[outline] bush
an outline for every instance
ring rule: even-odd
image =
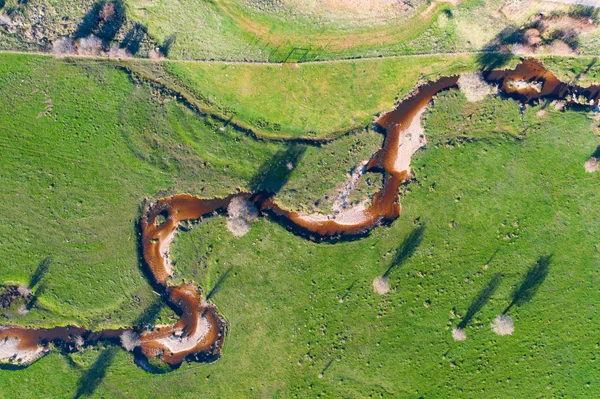
[[[249,223],[255,221],[258,216],[257,208],[250,202],[240,197],[235,197],[228,205],[227,211],[229,218],[227,222],[227,227],[232,234],[236,237],[244,236],[250,229]]]
[[[584,165],[586,172],[591,173],[597,172],[599,168],[599,164],[598,159],[592,156],[586,161]]]
[[[497,88],[487,83],[479,73],[465,73],[460,75],[458,82],[459,89],[464,94],[468,101],[473,102],[482,100],[488,95],[493,94],[497,92]]]
[[[376,293],[380,295],[384,295],[388,293],[390,289],[390,285],[388,279],[384,277],[378,277],[373,280],[373,288],[375,292]]]
[[[467,338],[466,333],[463,329],[459,328],[453,328],[452,332],[452,336],[455,341],[465,341]]]
[[[99,16],[101,20],[106,22],[110,20],[114,17],[115,13],[115,7],[114,3],[105,3],[99,13]]]
[[[497,316],[493,322],[491,323],[491,327],[494,332],[498,335],[511,335],[514,331],[514,321],[512,317],[504,314]]]
[[[100,53],[103,44],[101,39],[91,33],[89,36],[83,38],[78,41],[78,45],[79,51],[77,52],[81,55],[97,55]]]
[[[139,335],[132,331],[126,331],[120,336],[122,346],[128,351],[133,351],[136,347],[140,345],[141,341],[140,343]]]
[[[600,11],[594,7],[590,6],[580,5],[573,5],[569,10],[568,15],[574,18],[582,18],[591,19],[595,23],[599,22],[599,17]]]
[[[126,49],[122,48],[115,44],[113,46],[112,44],[107,54],[109,57],[114,58],[129,58],[132,56]]]
[[[75,44],[72,38],[68,37],[63,37],[54,41],[52,45],[52,53],[57,55],[61,55],[74,54],[76,50]]]

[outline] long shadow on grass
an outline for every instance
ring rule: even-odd
[[[345,301],[348,296],[349,296],[355,284],[358,280],[356,278],[346,290],[345,294],[340,298],[340,302],[341,302]]]
[[[33,295],[30,301],[26,303],[25,307],[28,311],[37,306],[38,298],[43,294],[46,289],[46,285],[42,284],[40,284],[33,294]]]
[[[325,373],[331,366],[333,363],[335,359],[332,358],[325,366],[319,374],[320,378],[322,378],[322,377]]]
[[[137,22],[127,33],[122,41],[119,46],[125,49],[132,55],[136,55],[139,51],[142,43],[147,37],[147,27]]]
[[[159,46],[159,50],[163,56],[168,57],[171,48],[175,42],[176,40],[176,34],[172,34],[165,39],[163,43]]]
[[[398,267],[414,254],[415,251],[421,243],[423,239],[423,235],[425,230],[425,224],[421,224],[410,232],[408,236],[407,236],[396,250],[396,252],[389,267],[383,275],[384,278],[388,277],[392,270]]]
[[[502,274],[498,273],[493,275],[489,282],[478,294],[471,303],[463,320],[459,323],[458,328],[463,329],[467,326],[472,319],[482,308],[489,300],[497,288],[500,282]]]
[[[42,295],[46,288],[45,284],[40,284],[40,283],[49,270],[50,267],[53,261],[52,257],[46,257],[36,268],[29,281],[29,287],[32,289],[38,287],[33,294],[31,298],[25,305],[26,309],[30,310],[37,305],[38,298]]]
[[[547,255],[545,256],[540,256],[535,265],[532,266],[527,272],[522,282],[514,291],[512,295],[512,301],[504,311],[503,314],[505,314],[514,306],[521,306],[531,300],[541,285],[545,280],[548,274],[550,263],[551,263],[552,255]]]
[[[291,144],[284,150],[280,150],[271,158],[263,163],[250,181],[249,185],[254,192],[263,191],[267,191],[273,194],[278,193],[288,180],[291,174],[292,170],[296,167],[306,151],[306,146],[298,144]]]
[[[53,261],[52,257],[47,257],[39,263],[34,272],[30,278],[29,285],[30,288],[34,288],[42,279],[48,271]]]
[[[114,346],[102,351],[92,366],[82,374],[77,383],[77,391],[73,399],[77,399],[83,396],[90,396],[100,385],[105,377],[107,369],[111,364],[118,349]]]
[[[156,319],[162,310],[165,305],[165,301],[161,298],[156,298],[142,313],[138,318],[134,321],[133,326],[137,327],[149,325],[153,325]]]
[[[210,300],[220,289],[225,280],[226,280],[232,269],[232,267],[231,267],[225,271],[219,278],[213,287],[206,296],[206,300]]]
[[[504,53],[491,51],[479,53],[476,57],[476,60],[480,67],[484,71],[491,71],[499,68],[505,65],[509,62],[512,57],[512,53]]]

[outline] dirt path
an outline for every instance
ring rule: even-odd
[[[184,59],[171,59],[155,60],[147,58],[119,58],[104,56],[70,55],[66,56],[49,53],[6,50],[0,50],[0,54],[9,54],[32,55],[44,56],[56,58],[72,58],[79,59],[119,61],[124,62],[131,61],[153,63],[179,62],[184,63],[214,64],[219,65],[283,65],[287,63],[260,61],[213,60],[206,60],[198,59],[194,60]],[[491,51],[473,51],[471,52],[447,52],[393,55],[391,56],[348,58],[343,58],[327,60],[319,60],[302,62],[301,64],[321,64],[368,61],[386,59],[400,59],[418,57],[447,56],[462,56],[482,54],[506,54],[506,53]],[[600,57],[600,54],[578,54],[574,55],[554,54],[548,53],[543,56],[558,56],[568,58],[589,58]],[[531,58],[537,58],[534,54]]]

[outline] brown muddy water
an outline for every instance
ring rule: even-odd
[[[186,194],[175,195],[147,205],[141,220],[141,249],[145,265],[155,286],[169,305],[181,316],[173,326],[160,326],[135,332],[139,338],[137,354],[146,358],[159,358],[168,364],[176,366],[185,360],[213,360],[219,357],[226,333],[227,323],[214,305],[202,299],[201,291],[191,283],[172,287],[168,282],[173,272],[169,257],[169,247],[181,222],[199,219],[218,212],[225,212],[231,200],[240,196],[253,203],[262,214],[267,214],[279,220],[295,234],[306,236],[316,240],[330,240],[364,235],[377,225],[392,221],[399,216],[401,209],[398,187],[409,179],[410,171],[405,165],[409,164],[411,152],[407,153],[403,150],[404,140],[412,123],[438,92],[457,86],[458,76],[442,78],[418,87],[393,110],[382,115],[375,121],[375,125],[385,136],[382,147],[373,155],[366,168],[367,172],[382,174],[384,184],[368,206],[356,210],[350,216],[342,218],[326,215],[308,215],[287,211],[277,204],[275,197],[268,192],[235,194],[224,198],[202,199]],[[513,70],[500,70],[484,73],[484,80],[499,86],[501,94],[527,103],[540,99],[552,99],[589,106],[598,104],[600,86],[584,88],[561,82],[535,60],[524,60]],[[0,347],[11,339],[15,348],[15,357],[24,359],[23,364],[29,364],[47,351],[49,342],[78,347],[101,341],[118,341],[122,334],[133,329],[110,330],[92,332],[82,327],[58,327],[50,329],[29,329],[12,326],[0,327]],[[37,351],[40,355],[32,356],[31,351]],[[399,157],[409,157],[400,162]]]

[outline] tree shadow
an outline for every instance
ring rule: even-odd
[[[478,294],[473,300],[470,305],[464,317],[459,324],[457,328],[463,329],[467,326],[472,319],[482,308],[489,300],[497,288],[501,279],[501,274],[496,272],[492,277],[488,283]]]
[[[106,371],[111,364],[118,349],[114,346],[102,351],[92,366],[83,373],[77,383],[77,391],[73,399],[79,398],[83,396],[90,396],[99,387],[106,375]]]
[[[325,366],[321,371],[320,373],[320,377],[322,377],[325,373],[331,366],[333,363],[335,359],[332,358]]]
[[[119,46],[125,49],[132,55],[136,55],[139,51],[142,43],[147,37],[147,28],[143,25],[137,22],[127,33]]]
[[[73,39],[76,40],[93,34],[106,42],[112,41],[125,21],[126,11],[122,0],[114,0],[110,1],[100,1],[96,2],[83,18],[77,27],[73,35]]]
[[[415,251],[422,242],[425,228],[425,224],[421,224],[410,232],[397,249],[390,265],[386,271],[383,275],[384,278],[388,277],[392,270],[400,265],[413,255]]]
[[[53,261],[52,257],[48,256],[39,263],[34,272],[31,276],[29,282],[29,287],[34,288],[42,279],[48,271]]]
[[[355,283],[359,280],[355,279],[346,290],[346,291],[342,297],[340,299],[341,302],[345,301],[346,299],[350,294],[355,284]]]
[[[264,162],[249,182],[250,187],[254,192],[265,191],[275,194],[280,191],[290,177],[291,173],[304,155],[306,150],[306,146],[298,144],[291,144],[284,150],[280,150],[270,159]]]
[[[501,68],[509,62],[512,57],[512,54],[507,52],[487,51],[476,54],[476,61],[482,70],[488,72],[492,70]]]
[[[171,48],[175,42],[176,40],[176,34],[172,34],[165,39],[161,46],[159,46],[159,50],[163,56],[168,57]]]
[[[231,267],[225,271],[219,278],[213,287],[210,291],[206,296],[206,300],[210,300],[220,289],[222,285],[227,278],[231,271],[233,267]]]
[[[151,325],[153,325],[156,319],[162,310],[165,305],[164,299],[160,298],[156,298],[142,313],[134,322],[132,326],[137,327]]]
[[[593,157],[599,159],[600,159],[600,145],[599,145],[592,154],[591,157]]]
[[[514,291],[512,295],[512,301],[504,311],[503,314],[505,314],[514,306],[521,306],[531,300],[541,285],[545,280],[548,274],[550,263],[551,263],[552,255],[540,256],[535,265],[534,265],[528,270],[522,282]]]
[[[28,311],[37,306],[38,299],[44,292],[46,290],[46,286],[42,283],[36,290],[33,294],[30,301],[26,303],[25,307]]]

